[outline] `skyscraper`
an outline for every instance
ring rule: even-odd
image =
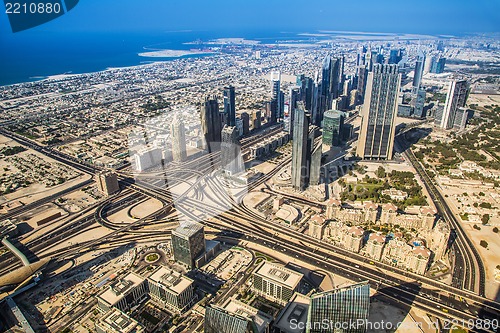
[[[425,62],[425,55],[420,51],[417,57],[416,63],[415,65],[413,82],[412,87],[413,85],[413,91],[416,92],[420,87],[421,82],[423,74]]]
[[[450,82],[441,120],[440,127],[444,129],[452,129],[455,119],[457,109],[461,107],[465,107],[469,92],[469,86],[467,80],[455,81],[455,80]]]
[[[308,310],[308,324],[306,329],[306,333],[327,333],[331,332],[354,333],[362,333],[366,332],[367,328],[365,324],[368,319],[370,300],[370,285],[366,281],[357,284],[320,293],[311,296],[311,301]],[[321,325],[326,322],[330,325]]]
[[[271,122],[273,123],[280,119],[282,111],[284,107],[282,100],[280,88],[281,74],[278,70],[277,72],[271,72]]]
[[[236,126],[229,126],[225,125],[222,131],[221,154],[221,167],[223,168],[224,172],[230,175],[233,175],[244,171],[244,167],[242,158],[241,153],[241,149],[240,144],[238,138],[238,132]]]
[[[421,118],[425,117],[424,111],[424,107],[426,95],[426,93],[424,89],[418,89],[414,95],[412,96],[411,105],[413,108],[413,113],[414,117]]]
[[[181,162],[187,160],[186,142],[185,133],[185,129],[184,124],[181,117],[176,114],[173,119],[171,126],[172,148],[172,152],[173,160],[177,162]]]
[[[297,108],[294,110],[293,132],[292,158],[291,175],[292,186],[297,190],[304,190],[307,186],[309,170],[307,161],[309,160],[308,156],[309,152],[307,143],[308,139],[309,121],[309,116],[304,109],[303,103],[298,103]]]
[[[431,67],[430,70],[431,73],[440,74],[444,72],[444,71],[446,60],[447,59],[443,57],[439,57],[438,59],[433,62]]]
[[[201,115],[201,126],[206,142],[209,151],[212,151],[216,149],[220,146],[222,126],[217,98],[214,95],[212,99],[207,97],[201,108],[200,117]]]
[[[398,72],[398,66],[393,64],[375,64],[372,72],[368,73],[367,88],[362,113],[362,121],[357,150],[357,155],[364,159],[392,159],[395,130],[395,119],[397,111],[397,104],[399,88],[400,88],[401,76]]]
[[[230,126],[234,126],[236,125],[236,121],[235,98],[235,88],[232,86],[228,86],[224,88],[224,124]]]
[[[299,86],[291,86],[289,92],[289,131],[290,135],[293,135],[293,129],[294,111],[297,107],[297,104],[300,100],[300,95],[301,91]]]
[[[344,113],[336,110],[330,110],[325,112],[324,116],[323,125],[323,135],[322,140],[324,144],[331,146],[335,146],[339,145],[341,141],[342,129],[343,127]]]
[[[205,240],[204,227],[200,224],[192,222],[194,223],[184,223],[172,231],[172,236],[171,240],[174,258],[174,260],[191,268],[195,267],[195,259],[204,254],[206,249]]]

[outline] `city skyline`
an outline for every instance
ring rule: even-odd
[[[139,8],[129,0],[122,1],[121,11],[107,21],[102,18],[114,7],[106,0],[94,6],[96,25],[83,27],[82,22],[88,16],[89,2],[83,2],[60,18],[38,28],[1,38],[15,46],[0,56],[2,82],[20,82],[0,87],[0,331],[21,327],[22,332],[175,333],[236,333],[359,332],[407,330],[433,332],[449,325],[451,330],[496,332],[500,310],[500,211],[500,39],[494,34],[455,37],[407,34],[339,32],[331,24],[406,26],[440,17],[440,25],[452,16],[455,25],[466,8],[473,23],[476,13],[496,6],[452,8],[449,1],[411,3],[328,3],[324,1],[276,3],[192,2],[193,7],[151,1]],[[200,27],[211,21],[210,32],[181,28],[194,22]],[[249,23],[262,22],[259,33],[248,29]],[[290,24],[305,34],[279,28]],[[73,17],[72,26],[58,32]],[[217,29],[233,28],[229,35]],[[44,79],[51,73],[65,73]]]

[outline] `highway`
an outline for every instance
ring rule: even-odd
[[[369,279],[371,286],[387,296],[398,298],[402,304],[414,306],[443,319],[458,318],[470,321],[476,317],[494,319],[500,312],[500,304],[484,298],[484,292],[478,295],[467,288],[473,286],[474,274],[461,286],[451,286],[378,262],[371,264],[369,259],[302,234],[267,219],[233,199],[218,179],[196,168],[212,167],[217,154],[207,156],[203,156],[193,164],[194,170],[174,168],[161,176],[150,174],[140,181],[133,180],[128,172],[120,172],[120,182],[126,189],[120,195],[112,197],[95,209],[95,213],[76,218],[72,222],[40,239],[26,245],[35,254],[62,240],[88,228],[96,227],[95,222],[114,230],[109,234],[94,240],[68,246],[58,251],[44,253],[43,257],[52,257],[60,261],[92,250],[106,244],[121,243],[145,237],[158,237],[160,232],[150,231],[142,233],[140,229],[149,225],[170,222],[164,217],[173,211],[172,195],[168,190],[146,181],[148,177],[155,182],[170,178],[188,183],[190,188],[176,198],[176,210],[185,215],[216,229],[226,231],[225,237],[232,237],[242,242],[251,242],[266,246],[271,251],[279,251],[355,281],[359,281]],[[105,216],[143,200],[147,197],[154,197],[163,202],[164,206],[159,210],[145,217],[127,225],[110,225]],[[269,173],[258,178],[248,185],[248,190],[256,189],[291,162],[288,156]],[[463,251],[467,259],[467,238],[461,238],[458,231],[458,249]],[[220,208],[213,205],[213,200],[222,200],[232,208],[221,213]],[[213,213],[213,217],[204,221],[204,216],[197,215],[201,209]],[[2,262],[0,269],[4,271],[14,267],[9,263]],[[84,165],[78,170],[94,171]],[[43,153],[53,157],[48,151],[42,149]],[[455,299],[456,295],[462,297],[465,301]],[[61,157],[60,161],[68,164],[66,159]],[[195,180],[189,179],[195,176]]]
[[[451,245],[455,256],[455,265],[453,275],[453,285],[458,288],[466,289],[477,293],[481,296],[485,296],[485,268],[479,253],[470,240],[463,229],[461,224],[448,206],[443,197],[426,171],[417,159],[410,148],[403,150],[404,157],[410,162],[417,172],[422,180],[436,207],[440,216],[451,225],[453,241]],[[396,140],[400,147],[407,147],[408,145],[403,135],[399,135]]]

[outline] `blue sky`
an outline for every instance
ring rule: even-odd
[[[43,32],[100,32],[163,31],[189,29],[196,30],[231,30],[241,31],[264,30],[312,31],[321,29],[384,32],[424,33],[437,34],[459,34],[469,32],[500,32],[500,0],[422,0],[418,1],[398,0],[356,0],[290,0],[284,1],[268,0],[81,0],[71,12],[55,20],[20,34],[29,34],[34,31]],[[1,34],[12,34],[5,13],[0,15],[0,26]]]

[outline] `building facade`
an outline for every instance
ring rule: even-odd
[[[205,245],[205,237],[203,225],[196,223],[184,223],[174,230],[172,232],[172,248],[174,256],[174,260],[191,268],[195,267],[195,259],[204,254],[206,250]]]
[[[392,160],[395,131],[395,119],[397,112],[397,102],[401,79],[397,65],[379,64],[373,65],[373,71],[368,74],[365,102],[363,108],[362,121],[360,135],[358,140],[357,155],[363,159],[376,160]]]

